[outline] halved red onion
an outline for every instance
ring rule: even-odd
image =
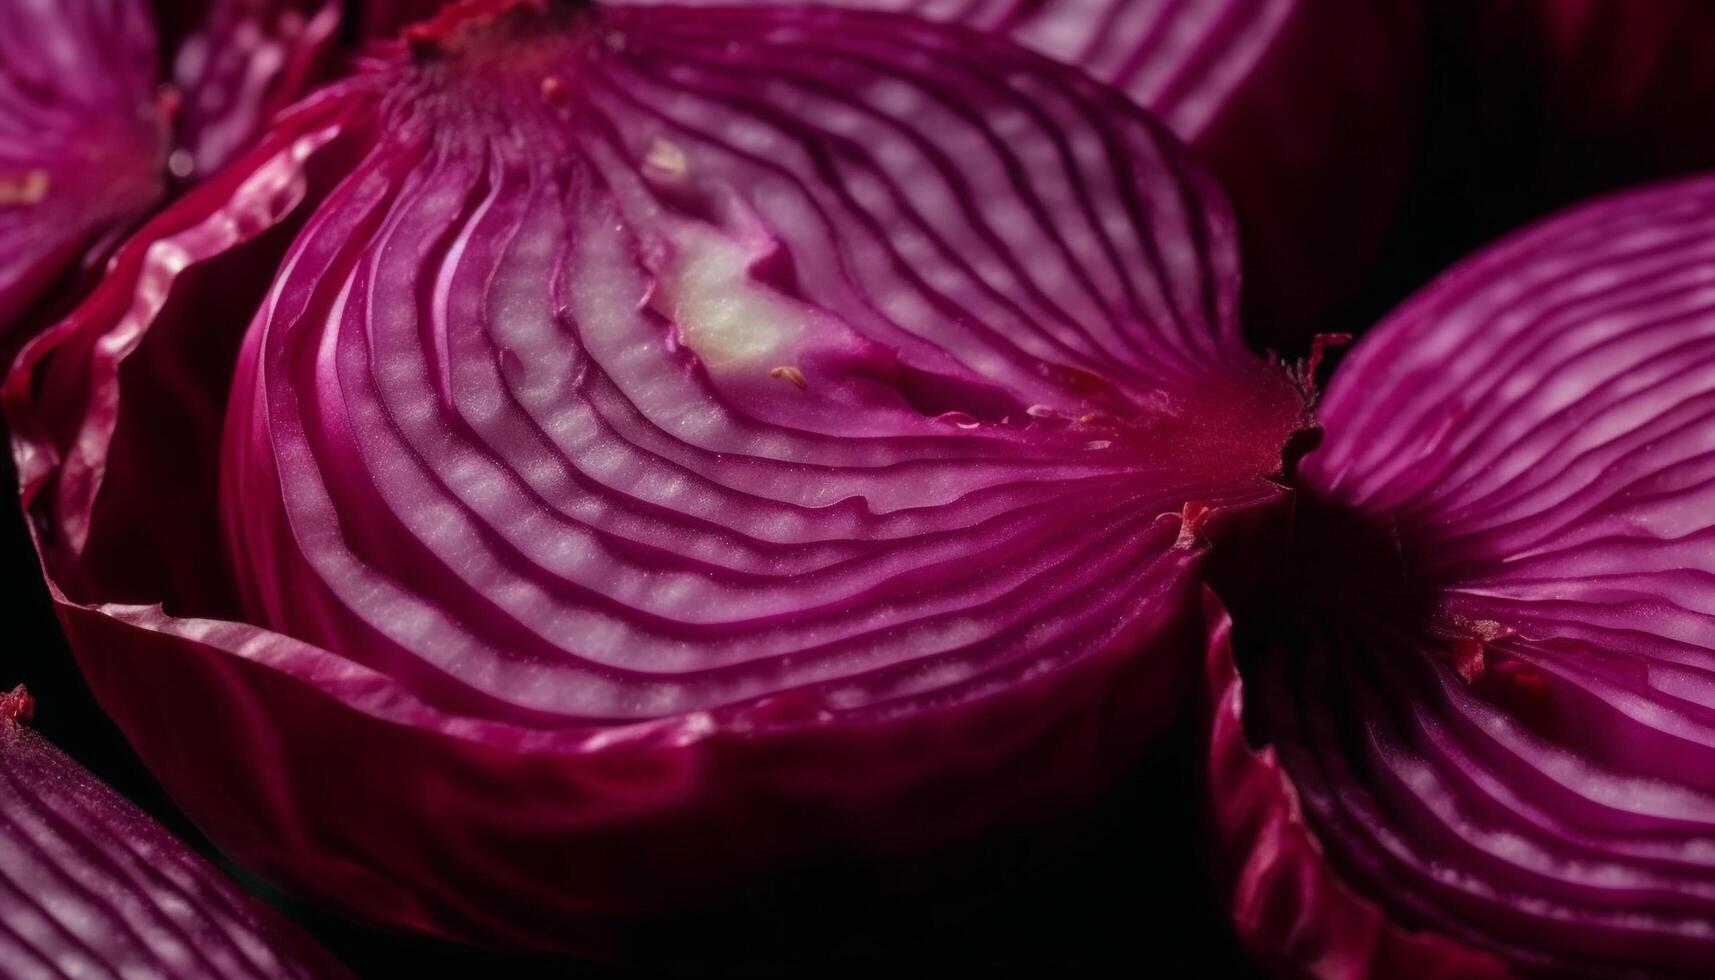
[[[1349,297],[1375,258],[1411,169],[1420,124],[1421,18],[1417,4],[1341,0],[820,0],[847,7],[905,12],[997,33],[1120,87],[1170,126],[1214,174],[1237,208],[1245,261],[1245,330],[1256,343],[1296,355],[1308,350],[1311,336],[1327,328],[1323,318],[1332,304]],[[720,4],[724,0],[677,0],[693,6]],[[749,0],[772,6],[791,0]],[[660,0],[621,0],[652,5]]]
[[[1431,930],[1500,955],[1523,969],[1598,975],[1701,972],[1715,959],[1715,570],[1709,546],[1715,521],[1715,179],[1703,178],[1606,199],[1549,221],[1467,261],[1413,298],[1353,352],[1322,407],[1327,443],[1305,460],[1300,552],[1312,582],[1274,627],[1259,625],[1240,661],[1249,686],[1246,723],[1278,755],[1281,780],[1272,791],[1231,718],[1217,718],[1213,788],[1224,826],[1310,827],[1335,876],[1404,928]],[[1366,962],[1373,938],[1324,937],[1278,894],[1254,941],[1303,963]],[[1320,859],[1267,838],[1228,834],[1234,866],[1281,889]],[[1237,677],[1216,659],[1210,673],[1230,712],[1236,709]]]
[[[1202,643],[1196,581],[1212,536],[1279,510],[1282,454],[1307,421],[1299,381],[1244,351],[1234,319],[1234,234],[1219,196],[1165,131],[1110,88],[1001,41],[903,16],[824,9],[602,9],[551,0],[475,0],[413,30],[393,60],[292,110],[258,149],[147,226],[91,301],[28,350],[6,388],[28,512],[74,646],[98,696],[175,798],[224,847],[264,874],[379,920],[485,942],[610,951],[619,926],[829,846],[909,855],[1069,807],[1101,790],[1177,710]]]
[[[193,980],[277,979],[323,980],[349,976],[326,952],[148,816],[23,724],[32,709],[29,697],[21,688],[0,696],[0,971],[17,980],[71,976],[169,977]]]

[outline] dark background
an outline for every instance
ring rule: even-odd
[[[859,969],[870,971],[1119,968],[1172,975],[1243,976],[1249,972],[1208,878],[1190,724],[1182,719],[1116,796],[1090,820],[1062,833],[1060,850],[1023,857],[1010,853],[974,896],[964,895],[957,904],[928,901],[860,915],[809,907],[801,919],[759,915],[732,947],[711,956],[696,938],[664,938],[656,955],[669,971],[705,973],[720,966],[753,974]],[[1578,147],[1553,146],[1549,133],[1532,128],[1540,113],[1514,111],[1529,93],[1497,90],[1494,74],[1436,24],[1430,24],[1423,152],[1407,199],[1378,266],[1348,305],[1330,315],[1325,329],[1360,332],[1462,253],[1573,198],[1624,181],[1622,176],[1556,182],[1527,161]],[[0,516],[0,579],[7,655],[0,659],[0,684],[26,683],[39,702],[35,724],[42,733],[187,839],[208,847],[159,789],[95,706],[61,637],[16,508]],[[624,976],[626,971],[601,965],[511,957],[382,932],[318,913],[247,877],[247,882],[290,913],[360,975]]]

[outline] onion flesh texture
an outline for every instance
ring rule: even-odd
[[[1218,195],[1169,134],[1112,90],[1003,42],[906,17],[835,10],[607,10],[527,1],[460,5],[414,31],[396,59],[298,106],[252,154],[161,216],[120,256],[121,273],[28,352],[7,386],[27,504],[73,643],[100,698],[175,798],[225,849],[265,874],[383,921],[485,942],[604,951],[635,917],[829,845],[912,854],[1085,801],[1115,777],[1182,702],[1202,642],[1195,584],[1212,540],[1280,510],[1282,454],[1307,422],[1300,383],[1245,351],[1234,322],[1234,233]],[[198,316],[200,291],[257,280],[254,323]],[[219,706],[169,726],[134,695],[146,687]],[[120,534],[172,541],[145,568]],[[352,794],[286,792],[309,773]]]
[[[1421,93],[1421,17],[1416,4],[1379,4],[1364,0],[1224,0],[1192,4],[1153,0],[821,0],[845,7],[902,12],[1000,34],[1030,49],[1078,67],[1124,90],[1183,138],[1232,200],[1239,219],[1245,268],[1244,327],[1253,344],[1297,357],[1308,350],[1313,334],[1325,330],[1328,311],[1349,295],[1376,259],[1409,176],[1418,140]],[[678,0],[689,6],[719,5],[723,0]],[[1362,139],[1363,152],[1351,152],[1353,138]],[[748,0],[774,6],[790,0]],[[653,5],[659,0],[622,0]]]
[[[1305,460],[1300,552],[1311,590],[1244,658],[1250,731],[1277,755],[1292,792],[1246,796],[1237,777],[1214,779],[1217,808],[1233,824],[1298,806],[1340,880],[1404,928],[1432,930],[1532,971],[1597,975],[1698,973],[1715,957],[1715,720],[1715,610],[1708,587],[1715,501],[1709,436],[1715,404],[1715,330],[1707,274],[1715,256],[1715,181],[1705,178],[1610,198],[1558,217],[1471,258],[1407,303],[1357,348],[1322,404],[1327,442]],[[1296,920],[1283,914],[1258,944],[1307,962],[1344,953],[1291,938]],[[1230,840],[1250,879],[1285,873],[1259,843]],[[1230,741],[1215,763],[1230,775],[1247,771]]]
[[[17,980],[69,976],[168,976],[190,980],[327,980],[349,976],[323,950],[148,816],[19,721],[29,708],[28,696],[20,689],[0,696],[0,908],[0,970]]]

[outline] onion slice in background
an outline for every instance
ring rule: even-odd
[[[155,203],[163,193],[169,121],[166,107],[158,97],[155,35],[146,9],[140,0],[33,0],[0,5],[0,331],[6,327],[102,241]]]
[[[615,954],[642,916],[719,897],[770,868],[829,851],[921,857],[992,831],[1077,809],[1120,775],[1184,700],[1203,641],[1197,583],[1212,544],[1284,511],[1279,475],[1308,421],[1300,379],[1246,352],[1237,332],[1234,234],[1221,198],[1171,136],[1112,89],[995,38],[895,15],[825,9],[612,9],[516,0],[463,4],[412,30],[390,57],[290,111],[256,149],[143,228],[90,301],[28,349],[5,389],[28,514],[73,645],[97,696],[171,794],[220,845],[257,872],[371,919],[481,942]]]
[[[1715,612],[1710,541],[1715,534],[1715,180],[1703,178],[1612,197],[1557,217],[1470,258],[1408,302],[1353,351],[1321,407],[1327,442],[1304,460],[1298,567],[1307,585],[1275,621],[1238,634],[1248,745],[1237,732],[1238,678],[1217,652],[1208,662],[1215,710],[1210,782],[1242,926],[1266,957],[1332,976],[1453,973],[1468,953],[1404,929],[1433,931],[1532,971],[1602,975],[1697,973],[1715,958]],[[1345,934],[1326,927],[1325,902],[1354,915],[1386,923]]]
[[[122,237],[184,185],[204,178],[249,143],[273,114],[334,71],[340,10],[337,0],[227,0],[165,5],[155,12],[139,0],[19,0],[0,6],[0,335],[0,355],[8,364],[26,335],[60,315],[88,291]],[[154,13],[161,13],[166,42],[159,39]]]
[[[310,939],[174,837],[167,830],[23,724],[32,706],[22,688],[0,696],[0,949],[6,975],[18,979],[72,976],[168,976],[190,980],[329,980],[349,975]]]

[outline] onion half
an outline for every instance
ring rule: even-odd
[[[164,828],[20,722],[31,710],[29,697],[20,689],[0,696],[0,961],[7,976],[19,980],[72,976],[174,977],[189,980],[331,980],[349,975],[306,936],[172,836]]]
[[[1240,914],[1257,947],[1307,968],[1352,965],[1343,975],[1395,976],[1402,942],[1416,943],[1413,972],[1458,972],[1466,954],[1427,937],[1405,940],[1400,928],[1431,930],[1530,970],[1597,975],[1700,972],[1715,954],[1715,625],[1709,541],[1715,532],[1715,370],[1715,180],[1703,178],[1603,200],[1543,223],[1461,264],[1395,312],[1344,364],[1321,410],[1327,442],[1304,461],[1299,553],[1306,586],[1274,624],[1240,637],[1246,725],[1261,754],[1238,731],[1238,676],[1218,653],[1208,661],[1213,695],[1212,788]],[[1313,893],[1382,925],[1342,936],[1313,922],[1315,903],[1287,904],[1308,880]],[[1266,825],[1278,836],[1239,832]]]
[[[1298,378],[1245,352],[1234,318],[1237,258],[1225,205],[1171,136],[1112,89],[1001,41],[903,16],[824,9],[602,9],[545,0],[451,7],[383,62],[290,111],[255,150],[146,226],[90,301],[28,349],[5,388],[28,514],[75,651],[100,700],[177,801],[224,849],[263,874],[365,916],[468,940],[607,953],[639,915],[720,894],[738,880],[828,847],[904,856],[1078,806],[1120,774],[1184,699],[1203,640],[1197,581],[1212,541],[1283,510],[1278,474],[1308,421]]]

